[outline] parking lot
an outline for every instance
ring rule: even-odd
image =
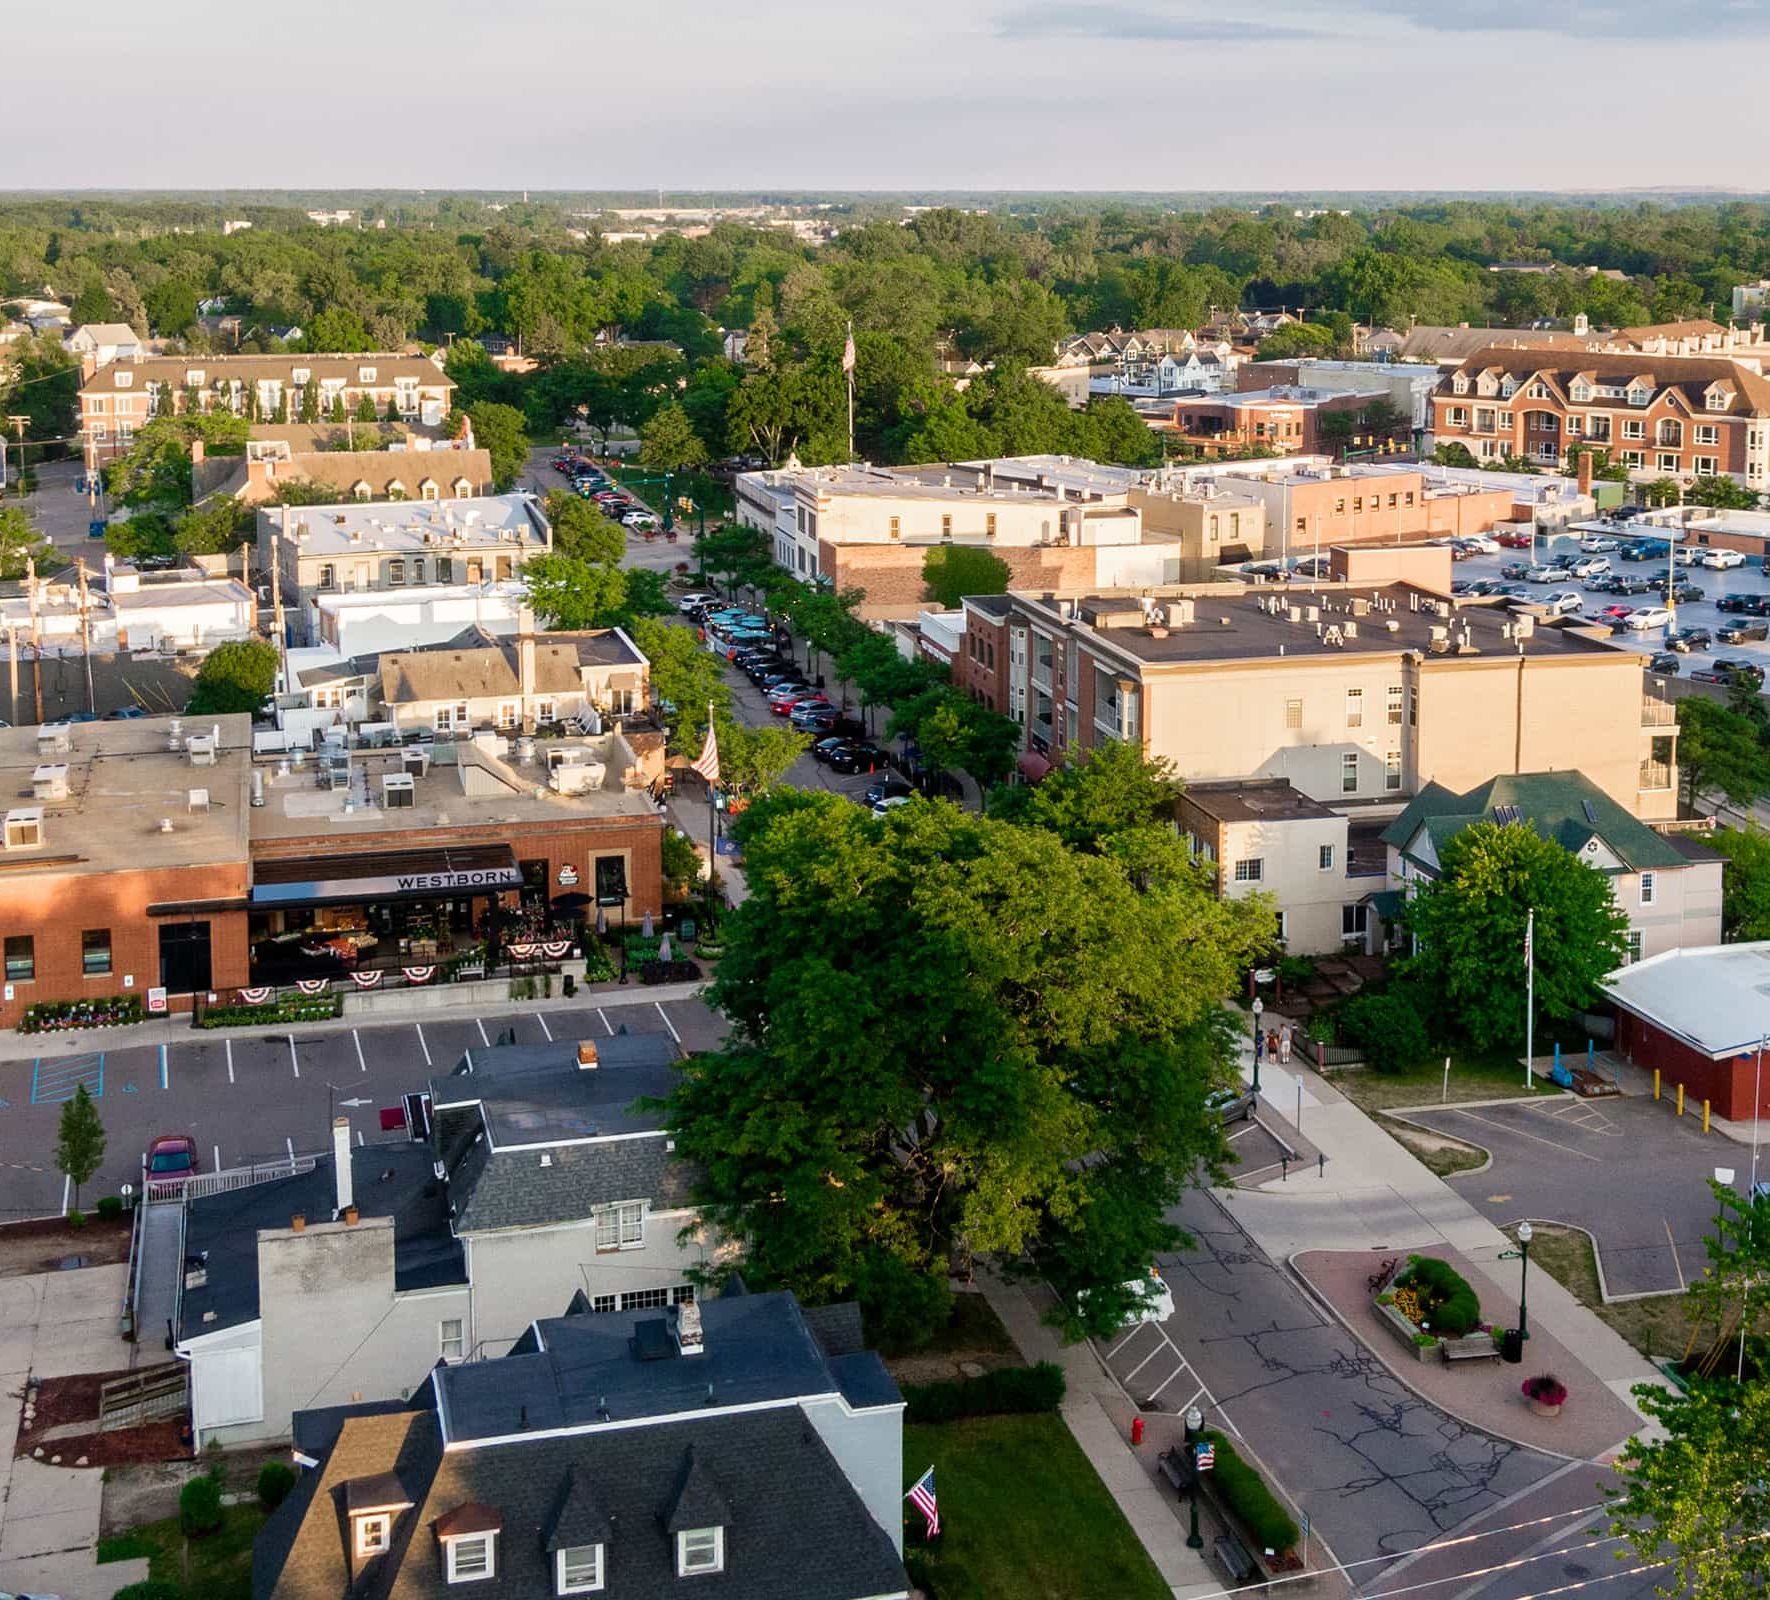
[[[1743,566],[1722,570],[1690,565],[1685,559],[1694,547],[1679,545],[1678,579],[1703,591],[1703,600],[1682,602],[1674,608],[1677,628],[1699,627],[1713,632],[1725,623],[1742,619],[1719,610],[1715,602],[1727,595],[1770,596],[1770,585],[1760,558],[1748,558]],[[1603,552],[1614,576],[1618,574],[1655,581],[1660,592],[1630,596],[1608,593],[1586,581],[1569,578],[1526,585],[1532,600],[1541,601],[1551,594],[1573,589],[1581,596],[1581,618],[1595,621],[1607,606],[1643,607],[1662,604],[1668,559],[1663,555],[1648,561],[1624,561],[1621,549]],[[1479,555],[1455,562],[1453,580],[1458,583],[1500,579],[1501,569],[1515,564],[1544,563],[1579,550],[1580,534],[1537,539],[1535,551],[1507,549],[1498,554]],[[1752,660],[1770,677],[1770,641],[1749,641],[1734,645],[1717,645],[1683,654],[1677,676],[1688,678],[1693,672],[1708,669],[1716,656]],[[1612,642],[1618,647],[1648,656],[1665,649],[1665,627],[1612,634]],[[1622,547],[1632,543],[1615,530],[1606,530]],[[1649,537],[1662,535],[1669,530],[1654,529]]]
[[[1489,1168],[1449,1178],[1459,1193],[1497,1224],[1508,1225],[1524,1219],[1565,1222],[1586,1229],[1596,1240],[1607,1292],[1611,1297],[1680,1290],[1703,1272],[1713,1201],[1706,1182],[1716,1166],[1741,1167],[1740,1152],[1721,1137],[1702,1135],[1700,1116],[1675,1117],[1670,1102],[1631,1097],[1584,1100],[1569,1096],[1552,1100],[1410,1112],[1407,1120],[1486,1148],[1493,1158]]]
[[[197,1033],[166,1046],[101,1043],[84,1054],[37,1057],[15,1055],[0,1064],[0,1219],[50,1215],[62,1210],[66,1185],[52,1163],[60,1110],[82,1084],[94,1098],[107,1134],[106,1160],[86,1192],[85,1202],[139,1180],[140,1156],[155,1134],[184,1133],[196,1140],[204,1169],[233,1167],[326,1148],[332,1116],[348,1116],[359,1144],[404,1135],[381,1127],[381,1111],[398,1107],[404,1094],[421,1090],[430,1075],[450,1072],[466,1052],[493,1045],[509,1032],[522,1044],[629,1032],[669,1032],[687,1052],[714,1048],[724,1036],[724,1022],[698,999],[655,1002],[637,986],[515,1014],[480,1018],[442,1008],[420,1021],[350,1026],[314,1033],[241,1032]]]

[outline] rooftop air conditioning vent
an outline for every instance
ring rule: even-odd
[[[42,764],[35,768],[32,775],[33,793],[35,799],[42,801],[66,799],[69,793],[69,766],[65,763]]]

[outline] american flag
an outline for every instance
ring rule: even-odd
[[[939,1536],[940,1526],[934,1474],[935,1470],[932,1464],[905,1496],[925,1517],[927,1538],[933,1538]]]
[[[842,368],[845,373],[852,374],[856,366],[856,350],[851,323],[848,328],[842,361]]]
[[[1201,1472],[1214,1469],[1215,1456],[1214,1444],[1207,1440],[1198,1442],[1195,1446],[1195,1461],[1196,1469]]]
[[[1524,943],[1523,956],[1527,969],[1532,965],[1533,959],[1534,929],[1534,913],[1533,908],[1527,919],[1527,926]]]
[[[703,776],[710,786],[720,780],[720,763],[711,706],[709,706],[709,719],[702,751],[699,757],[691,764],[691,768]]]

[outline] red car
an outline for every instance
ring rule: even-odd
[[[1496,541],[1505,548],[1530,549],[1532,542],[1532,533],[1523,531],[1509,530],[1495,535]]]
[[[818,697],[819,691],[807,685],[790,685],[775,690],[769,696],[768,702],[771,711],[777,715],[786,716],[801,700]]]
[[[144,1159],[145,1176],[150,1182],[180,1182],[196,1174],[200,1169],[200,1161],[194,1140],[185,1135],[163,1135],[155,1138],[149,1146]]]
[[[1603,608],[1598,614],[1598,619],[1605,621],[1620,621],[1629,616],[1634,608],[1620,604],[1613,604]]]

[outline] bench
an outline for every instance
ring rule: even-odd
[[[1481,1359],[1500,1359],[1501,1352],[1499,1345],[1493,1339],[1442,1341],[1440,1347],[1444,1362],[1447,1367],[1459,1361]]]
[[[1233,1582],[1241,1585],[1257,1575],[1257,1568],[1252,1556],[1237,1538],[1231,1535],[1225,1535],[1214,1539],[1212,1546],[1213,1553]]]
[[[1158,1468],[1178,1493],[1184,1494],[1192,1485],[1193,1468],[1178,1449],[1170,1449],[1161,1453],[1158,1458]]]

